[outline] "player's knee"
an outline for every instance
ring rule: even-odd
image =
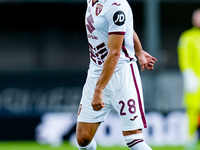
[[[97,145],[95,140],[93,138],[92,140],[89,144],[85,145],[79,145],[77,142],[77,148],[80,150],[96,150],[97,149]]]
[[[77,141],[78,145],[83,147],[88,145],[91,141],[90,139],[86,138],[80,138],[82,139],[78,138],[80,139],[77,138]]]
[[[77,135],[77,141],[78,145],[83,147],[88,145],[90,143],[92,139],[90,135],[86,134],[81,134],[83,135]]]

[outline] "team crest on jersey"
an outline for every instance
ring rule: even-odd
[[[103,5],[102,5],[98,3],[96,7],[96,16],[98,16],[101,12],[103,8]]]

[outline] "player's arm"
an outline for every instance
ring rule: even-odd
[[[137,34],[134,30],[133,32],[134,45],[135,53],[136,57],[137,57],[141,67],[141,69],[143,72],[145,68],[149,70],[153,70],[154,68],[154,64],[156,60],[157,62],[157,59],[153,57],[149,54],[143,50],[141,43]]]
[[[189,53],[193,53],[193,45],[189,44],[188,37],[188,35],[186,34],[182,34],[179,40],[178,45],[178,56],[179,66],[183,76],[183,82],[184,90],[188,92],[189,93],[196,93],[199,87],[199,80],[195,72],[194,71],[193,67],[190,66],[191,63],[189,62],[191,61]]]
[[[183,71],[189,68],[190,68],[188,56],[188,52],[191,52],[193,48],[189,45],[189,40],[188,42],[187,34],[182,34],[179,39],[178,44],[178,59],[180,70]]]
[[[108,36],[108,47],[109,51],[103,66],[102,72],[96,84],[96,87],[94,91],[94,94],[92,102],[93,109],[97,111],[102,109],[104,106],[102,94],[103,93],[103,89],[105,88],[109,81],[112,76],[115,69],[120,56],[120,53],[123,41],[124,35],[120,35],[112,34]]]

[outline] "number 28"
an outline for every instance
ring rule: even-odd
[[[133,99],[129,99],[127,102],[128,107],[128,111],[132,114],[134,114],[136,112],[135,101]],[[119,100],[119,104],[122,105],[120,111],[120,115],[126,115],[126,113],[124,109],[126,104],[125,103],[125,102],[121,100],[120,102]]]

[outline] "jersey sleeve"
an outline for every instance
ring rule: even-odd
[[[126,22],[127,15],[125,10],[123,6],[120,5],[122,4],[113,3],[110,8],[106,14],[106,18],[108,22],[109,26],[108,34],[120,34],[124,35],[126,30],[126,24],[127,20]]]

